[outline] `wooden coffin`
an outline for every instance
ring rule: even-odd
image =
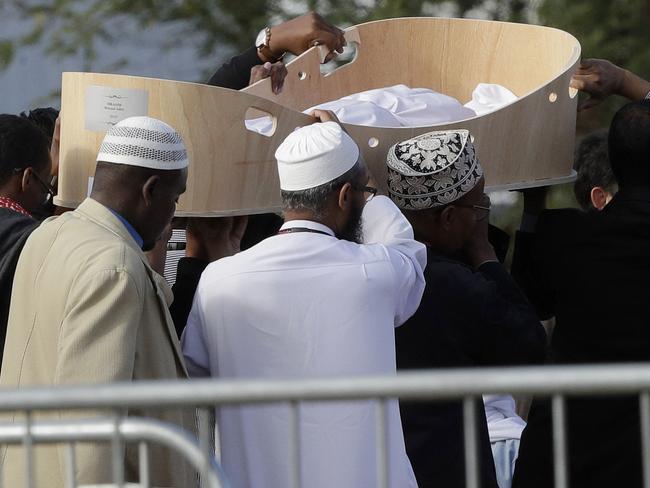
[[[428,88],[450,95],[465,103],[478,83],[495,83],[505,86],[518,96],[518,100],[494,112],[454,123],[414,128],[383,128],[344,124],[380,181],[385,180],[385,155],[392,144],[425,132],[450,128],[465,128],[471,131],[490,189],[518,188],[570,181],[572,172],[577,96],[568,84],[580,57],[580,45],[572,35],[547,27],[467,19],[407,18],[372,22],[349,28],[346,33],[347,42],[357,47],[353,61],[324,76],[319,69],[323,53],[316,47],[289,62],[285,88],[279,96],[272,93],[267,79],[239,92],[205,85],[127,76],[86,73],[64,73],[62,87],[62,137],[58,203],[73,208],[87,195],[89,178],[94,173],[95,157],[107,126],[127,116],[146,114],[163,120],[176,128],[185,140],[191,161],[187,191],[179,203],[177,215],[221,215],[255,213],[280,208],[279,184],[273,155],[278,145],[296,127],[310,123],[311,118],[301,113],[306,108],[361,91],[403,83],[411,87]],[[247,130],[244,121],[260,110],[274,118],[274,132],[270,138]]]

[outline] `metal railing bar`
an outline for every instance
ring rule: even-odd
[[[66,466],[67,478],[67,482],[66,486],[69,488],[77,488],[76,477],[76,451],[74,442],[68,442],[67,445]]]
[[[477,435],[476,398],[470,397],[466,397],[463,401],[463,424],[464,438],[465,464],[466,484],[467,488],[479,488],[479,465]]]
[[[112,464],[113,482],[120,488],[124,488],[124,459],[122,439],[120,433],[120,427],[121,415],[119,410],[116,410],[114,414],[114,423],[113,434],[111,437],[111,454]]]
[[[301,457],[300,418],[299,403],[295,402],[290,402],[289,408],[290,408],[289,422],[290,436],[290,470],[291,488],[301,488]]]
[[[566,403],[565,398],[561,395],[557,394],[552,397],[552,417],[554,476],[555,488],[568,488],[569,484],[568,475],[568,456],[566,432],[567,423],[566,420]]]
[[[640,417],[641,437],[642,458],[643,476],[643,484],[644,488],[650,488],[650,391],[644,391],[640,393],[639,400]]]
[[[150,488],[150,476],[149,453],[149,448],[147,442],[141,441],[138,446],[139,471],[140,481],[140,488]]]
[[[478,396],[486,391],[516,395],[552,395],[556,393],[568,395],[599,395],[634,394],[641,390],[650,390],[650,367],[646,364],[626,365],[565,366],[512,368],[492,368],[400,373],[396,375],[342,378],[287,380],[234,380],[212,379],[185,381],[139,382],[137,388],[133,388],[133,383],[66,387],[57,389],[43,388],[12,390],[0,390],[0,411],[62,409],[114,408],[118,397],[120,406],[125,408],[146,406],[164,408],[185,406],[190,398],[193,405],[202,406],[220,404],[283,403],[289,401],[325,401],[358,400],[382,397],[397,397],[407,400],[459,399],[467,396]]]
[[[26,458],[25,462],[26,474],[26,486],[29,488],[33,488],[35,480],[34,461],[33,435],[32,430],[32,413],[28,409],[25,413],[24,426],[23,441],[24,451]]]
[[[203,454],[203,465],[200,472],[201,480],[201,486],[206,488],[207,484],[203,480],[207,479],[211,466],[213,456],[210,438],[211,415],[209,410],[205,407],[198,410],[199,442],[200,447]]]
[[[160,444],[186,456],[188,461],[196,471],[200,472],[203,466],[204,456],[198,443],[188,432],[173,424],[169,424],[150,419],[130,417],[122,419],[119,425],[122,442],[139,442],[144,441]],[[53,421],[33,422],[31,429],[33,441],[37,443],[47,443],[101,441],[111,441],[114,435],[115,423],[115,418],[97,418],[85,420]],[[0,443],[11,444],[22,444],[26,429],[24,423],[18,424],[8,424],[0,421]],[[212,460],[212,469],[207,481],[210,488],[230,488],[222,468],[216,461]]]
[[[388,433],[389,429],[388,422],[388,417],[387,400],[384,398],[378,398],[376,404],[376,414],[377,458],[377,486],[381,488],[388,488],[390,475],[388,462],[389,462],[388,448],[389,444]]]

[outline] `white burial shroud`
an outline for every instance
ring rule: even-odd
[[[316,109],[332,110],[341,122],[357,125],[379,127],[422,127],[458,121],[482,115],[499,109],[517,100],[517,96],[501,85],[480,83],[474,90],[470,101],[464,105],[454,98],[425,88],[410,88],[402,84],[390,87],[370,90],[354,94],[307,109],[303,113],[309,113]],[[268,135],[273,132],[273,123],[271,117],[261,117],[245,121],[247,128],[258,133]]]

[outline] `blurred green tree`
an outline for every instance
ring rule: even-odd
[[[650,77],[650,30],[647,26],[647,22],[650,17],[650,3],[646,0],[542,0],[537,11],[539,23],[556,27],[571,33],[581,42],[583,58],[606,58],[617,64],[627,68],[646,79]],[[579,119],[578,130],[581,134],[607,125],[613,114],[625,101],[618,97],[613,97],[596,108],[582,114]]]
[[[432,15],[439,12],[441,6],[448,15],[463,16],[474,9],[482,8],[487,18],[514,18],[525,20],[522,13],[528,8],[529,0],[351,0],[109,0],[0,0],[0,15],[5,10],[26,24],[26,32],[17,38],[7,39],[0,34],[0,69],[9,64],[14,50],[23,45],[41,45],[46,54],[60,57],[81,56],[87,69],[93,68],[97,61],[98,43],[112,43],[125,36],[138,36],[142,31],[162,24],[176,27],[175,34],[168,42],[168,46],[190,37],[197,46],[198,55],[203,57],[212,56],[218,46],[226,53],[248,47],[261,27],[267,24],[284,20],[311,10],[317,11],[337,25],[346,26],[372,20],[404,16]]]

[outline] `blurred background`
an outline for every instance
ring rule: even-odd
[[[478,18],[530,23],[556,27],[571,33],[581,42],[583,57],[606,58],[647,78],[650,74],[650,0],[291,0],[0,0],[0,85],[2,91],[1,113],[16,113],[38,106],[58,106],[61,71],[91,71],[119,73],[187,81],[204,81],[215,68],[235,53],[251,46],[259,30],[268,25],[314,10],[341,28],[371,20],[407,16],[436,16]],[[492,219],[511,234],[517,224],[521,210],[518,192],[501,192],[493,197],[495,207]],[[578,139],[593,130],[607,126],[613,114],[625,101],[614,97],[596,108],[580,113],[578,119]],[[571,185],[555,187],[550,196],[550,207],[575,205]]]

